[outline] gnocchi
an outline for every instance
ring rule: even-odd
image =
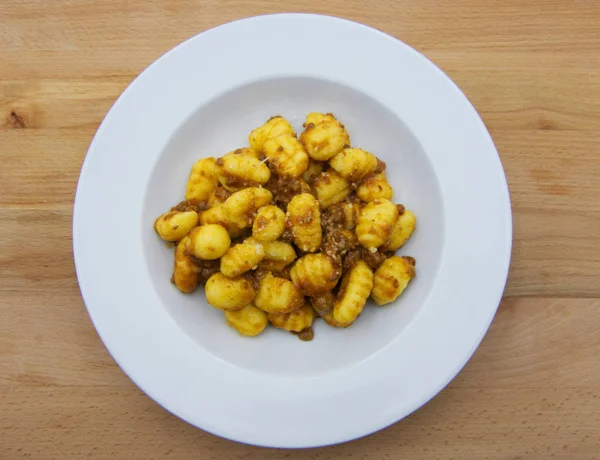
[[[285,223],[286,217],[284,212],[279,207],[272,205],[264,206],[258,210],[252,226],[252,236],[256,239],[260,241],[268,242],[277,240],[283,233],[285,229]]]
[[[377,199],[384,199],[391,200],[393,196],[393,191],[386,178],[385,171],[366,178],[357,189],[356,194],[358,198],[365,202],[371,202]]]
[[[279,177],[284,178],[298,178],[307,170],[309,162],[309,158],[303,146],[293,134],[287,133],[279,136],[270,138],[266,140],[263,146],[263,154],[269,159],[269,163],[274,167]]]
[[[244,307],[252,302],[256,296],[256,292],[252,284],[248,279],[241,277],[230,278],[220,273],[216,273],[207,280],[205,287],[205,291],[207,302],[214,307],[223,310],[236,310]]]
[[[253,155],[240,153],[238,154],[228,154],[217,160],[215,164],[217,177],[220,183],[227,191],[234,192],[245,188],[264,184],[270,179],[271,173],[267,165]]]
[[[364,206],[361,210],[357,220],[356,231],[357,238],[360,244],[373,252],[387,241],[391,234],[393,228],[399,217],[399,212],[396,206],[391,201],[384,199],[378,199]]]
[[[350,139],[348,133],[343,125],[331,114],[324,114],[313,112],[306,117],[305,130],[301,135],[300,140],[305,146],[309,156],[313,159],[319,161],[325,161],[329,160],[350,144]]]
[[[315,313],[311,306],[305,303],[303,306],[289,313],[284,313],[280,314],[276,313],[269,313],[267,316],[269,321],[274,327],[286,330],[287,331],[298,333],[311,327],[315,317]]]
[[[403,246],[410,237],[414,231],[416,226],[416,219],[414,214],[410,210],[405,210],[403,206],[398,205],[400,215],[396,223],[392,229],[391,234],[388,240],[385,244],[383,248],[386,251],[394,251]]]
[[[247,240],[243,242],[235,245],[228,249],[226,253],[221,258],[220,269],[221,273],[230,278],[238,276],[252,269],[255,269],[264,257],[264,249],[262,245]]]
[[[272,195],[270,191],[264,188],[256,187],[249,187],[233,193],[225,202],[223,205],[224,218],[239,228],[243,229],[251,226],[253,222],[255,214],[258,209],[272,200]]]
[[[348,325],[354,322],[361,313],[373,287],[373,273],[370,267],[364,261],[360,260],[344,276],[333,307],[333,319],[338,323],[342,325]]]
[[[188,253],[205,260],[214,260],[223,256],[229,249],[231,242],[230,236],[225,228],[220,225],[214,224],[209,224],[196,227],[190,233],[186,243],[186,249]]]
[[[250,304],[238,310],[226,311],[224,313],[227,324],[238,331],[241,335],[250,336],[256,336],[262,333],[267,326],[269,321],[266,313],[253,305]]]
[[[294,130],[288,121],[284,118],[280,116],[274,116],[268,120],[265,124],[253,130],[249,136],[249,140],[250,148],[258,152],[262,151],[265,142],[270,138],[285,134],[293,134]]]
[[[330,169],[317,176],[313,181],[313,187],[322,209],[326,209],[333,204],[340,202],[346,199],[351,193],[350,183],[334,170]]]
[[[317,296],[331,291],[335,286],[341,274],[340,267],[336,266],[332,258],[324,254],[308,254],[298,259],[290,271],[291,280],[302,293],[307,296]]]
[[[304,298],[300,292],[291,281],[281,278],[273,276],[269,274],[260,280],[258,291],[254,300],[257,307],[268,313],[289,313],[301,307],[304,303]]]
[[[238,226],[226,217],[224,204],[219,204],[205,211],[200,215],[199,222],[201,225],[214,224],[220,225],[227,230],[231,238],[236,238],[240,236],[244,233],[244,228]]]
[[[244,147],[243,148],[239,148],[229,152],[228,153],[224,155],[224,157],[236,155],[248,155],[262,161],[264,157],[260,151],[252,148],[248,148]]]
[[[159,236],[164,240],[173,242],[181,240],[184,237],[197,225],[199,217],[195,211],[186,211],[182,212],[174,211],[169,211],[158,218],[155,222],[154,227]]]
[[[331,167],[347,180],[354,183],[358,182],[374,173],[380,169],[384,170],[384,164],[372,154],[360,148],[348,148],[343,150],[329,161]]]
[[[319,203],[315,197],[309,193],[303,193],[293,197],[288,205],[287,212],[287,224],[291,229],[294,242],[302,252],[314,252],[320,247],[322,239],[322,232],[320,216]]]
[[[207,303],[223,312],[226,324],[243,336],[259,336],[269,325],[296,335],[302,340],[313,339],[313,322],[319,317],[330,327],[345,328],[353,324],[361,314],[370,295],[376,305],[387,305],[397,300],[415,276],[415,258],[393,255],[412,235],[416,226],[416,214],[392,202],[393,191],[385,172],[386,164],[367,150],[350,146],[350,137],[345,127],[333,114],[314,112],[307,115],[304,130],[298,138],[290,122],[277,115],[249,133],[249,146],[232,150],[219,158],[211,157],[200,159],[193,164],[185,189],[185,200],[154,220],[154,228],[159,237],[175,246],[171,281],[180,292],[189,294],[203,284]]]
[[[188,202],[197,203],[204,201],[209,197],[217,186],[218,182],[216,174],[216,161],[214,157],[209,157],[198,160],[192,167],[186,188],[185,198]]]
[[[388,304],[396,300],[405,289],[410,281],[415,275],[415,259],[411,257],[400,257],[394,256],[385,260],[376,271],[374,275],[372,291],[371,296],[377,305],[383,305]]]
[[[289,243],[282,241],[274,241],[270,242],[261,242],[265,252],[264,258],[260,265],[260,267],[264,269],[278,272],[282,270],[296,259],[297,255],[293,246]]]
[[[172,281],[181,292],[188,293],[192,292],[198,287],[198,267],[191,259],[186,250],[186,245],[188,238],[186,235],[178,244],[175,251],[173,276]]]

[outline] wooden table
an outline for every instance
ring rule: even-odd
[[[504,300],[485,340],[465,369],[438,397],[407,419],[372,436],[343,445],[307,451],[277,451],[244,446],[201,432],[170,415],[138,390],[113,362],[92,327],[81,299],[72,263],[71,218],[74,190],[86,149],[105,113],[127,84],[157,57],[186,38],[221,23],[250,15],[278,12],[285,4],[274,0],[54,1],[2,0],[0,10],[0,458],[150,458],[203,459],[429,459],[600,458],[600,98],[600,4],[594,0],[386,0],[375,6],[356,0],[307,1],[287,0],[285,10],[341,15],[374,26],[405,41],[432,59],[462,88],[483,117],[497,145],[508,176],[514,212],[514,246],[512,266]]]

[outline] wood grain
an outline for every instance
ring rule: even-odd
[[[482,0],[382,0],[374,6],[363,1],[263,0],[160,0],[155,2],[104,0],[6,0],[0,5],[0,340],[0,458],[130,458],[269,459],[273,458],[442,459],[595,459],[600,451],[600,315],[600,181],[600,6],[593,0],[486,1]],[[506,295],[493,325],[474,357],[447,389],[413,416],[381,432],[344,445],[306,451],[275,451],[240,445],[194,429],[162,410],[129,381],[105,350],[84,309],[75,278],[71,246],[72,203],[79,172],[87,147],[107,110],[135,76],[167,50],[204,29],[246,16],[282,11],[341,15],[391,33],[427,55],[459,85],[480,113],[496,143],[507,174],[514,214],[514,250]]]

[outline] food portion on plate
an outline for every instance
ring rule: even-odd
[[[415,215],[403,206],[392,202],[393,190],[386,178],[385,163],[368,151],[351,146],[349,134],[343,124],[331,114],[309,113],[299,138],[286,118],[275,116],[249,134],[249,146],[232,151],[219,158],[202,158],[193,165],[186,188],[185,200],[155,220],[154,227],[161,239],[175,244],[174,267],[172,281],[182,293],[191,293],[204,283],[207,303],[224,312],[226,323],[243,335],[256,337],[269,325],[294,333],[302,340],[313,339],[312,323],[319,316],[332,327],[348,327],[357,319],[370,296],[378,306],[395,302],[415,275],[415,259],[407,256],[399,257],[394,254],[412,235],[416,222]]]

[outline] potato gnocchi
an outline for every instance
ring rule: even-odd
[[[322,227],[321,227],[319,203],[315,197],[309,193],[302,193],[293,197],[288,206],[286,227],[290,228],[293,240],[296,245],[301,251],[308,252],[314,252],[318,250],[321,244],[322,238]]]
[[[249,152],[245,152],[244,149],[238,149],[216,160],[215,165],[216,174],[219,182],[227,191],[234,192],[248,187],[265,184],[270,179],[271,173],[267,165]]]
[[[215,260],[224,256],[230,247],[231,239],[226,229],[220,225],[214,224],[201,225],[193,229],[190,233],[186,243],[186,249],[187,253],[204,260]]]
[[[174,261],[174,267],[172,281],[181,292],[188,293],[193,292],[197,287],[199,283],[198,275],[199,269],[190,256],[186,251],[186,245],[189,238],[186,236],[180,240],[176,247]]]
[[[267,316],[269,321],[274,327],[286,330],[287,331],[299,333],[304,330],[308,329],[312,326],[315,316],[315,312],[309,304],[305,303],[303,306],[289,313],[280,314],[270,313]]]
[[[225,311],[225,317],[228,325],[238,331],[241,335],[250,336],[255,336],[261,334],[269,323],[267,313],[251,304],[249,304],[238,310]]]
[[[330,327],[347,328],[357,320],[370,297],[379,307],[395,302],[415,276],[415,259],[408,256],[395,256],[395,251],[404,246],[416,229],[416,216],[402,205],[391,202],[394,192],[386,176],[386,164],[369,151],[351,145],[347,129],[333,114],[314,112],[307,115],[303,131],[297,135],[288,120],[277,115],[249,133],[249,146],[237,148],[218,157],[202,158],[193,164],[185,189],[185,200],[155,219],[154,228],[159,237],[175,247],[172,282],[182,293],[191,293],[203,284],[207,303],[223,312],[224,322],[243,336],[259,336],[269,325],[294,334],[303,340],[313,340],[313,322],[320,317]]]
[[[374,252],[390,238],[393,229],[399,218],[399,212],[395,204],[389,200],[383,199],[379,199],[365,205],[361,210],[358,216],[356,224],[356,235],[359,243],[368,249]]]
[[[285,227],[286,215],[281,209],[273,205],[266,205],[258,210],[252,226],[252,234],[254,238],[260,241],[269,242],[277,240],[284,233]]]
[[[290,277],[295,286],[306,296],[317,296],[322,295],[332,290],[336,285],[341,273],[341,268],[337,266],[334,260],[330,256],[320,253],[318,254],[308,254],[298,259],[290,271]]]
[[[268,274],[260,280],[257,294],[255,300],[255,305],[259,308],[268,313],[275,313],[280,314],[289,313],[295,310],[304,304],[304,298],[296,286],[289,280]]]
[[[198,203],[207,200],[217,187],[218,181],[216,171],[216,161],[214,157],[209,157],[198,160],[192,167],[186,188],[185,199],[191,203]]]
[[[338,121],[332,114],[323,114],[314,112],[309,114],[306,118],[305,129],[301,135],[300,140],[304,145],[308,154],[313,160],[322,161],[328,161],[346,147],[350,145],[350,138],[343,124]]]
[[[170,211],[157,218],[154,225],[156,231],[163,240],[174,242],[178,241],[189,234],[197,225],[199,218],[198,214],[194,211],[186,211],[182,212],[174,211]]]
[[[377,305],[384,305],[392,302],[396,300],[406,288],[411,279],[415,276],[415,259],[411,257],[400,257],[394,256],[385,260],[379,267],[374,274],[373,285],[371,296]]]
[[[271,137],[265,141],[263,149],[263,154],[274,168],[279,176],[285,179],[301,177],[307,169],[309,162],[309,158],[303,146],[298,140],[295,135],[287,133],[276,137]]]
[[[221,257],[220,266],[221,273],[228,277],[236,277],[252,269],[256,269],[258,265],[264,257],[265,252],[263,247],[260,243],[246,240],[241,243],[230,247],[225,254]]]
[[[321,209],[326,209],[332,205],[345,200],[352,192],[349,182],[335,171],[336,170],[330,169],[315,177],[313,181],[313,186],[316,196],[320,203]]]

